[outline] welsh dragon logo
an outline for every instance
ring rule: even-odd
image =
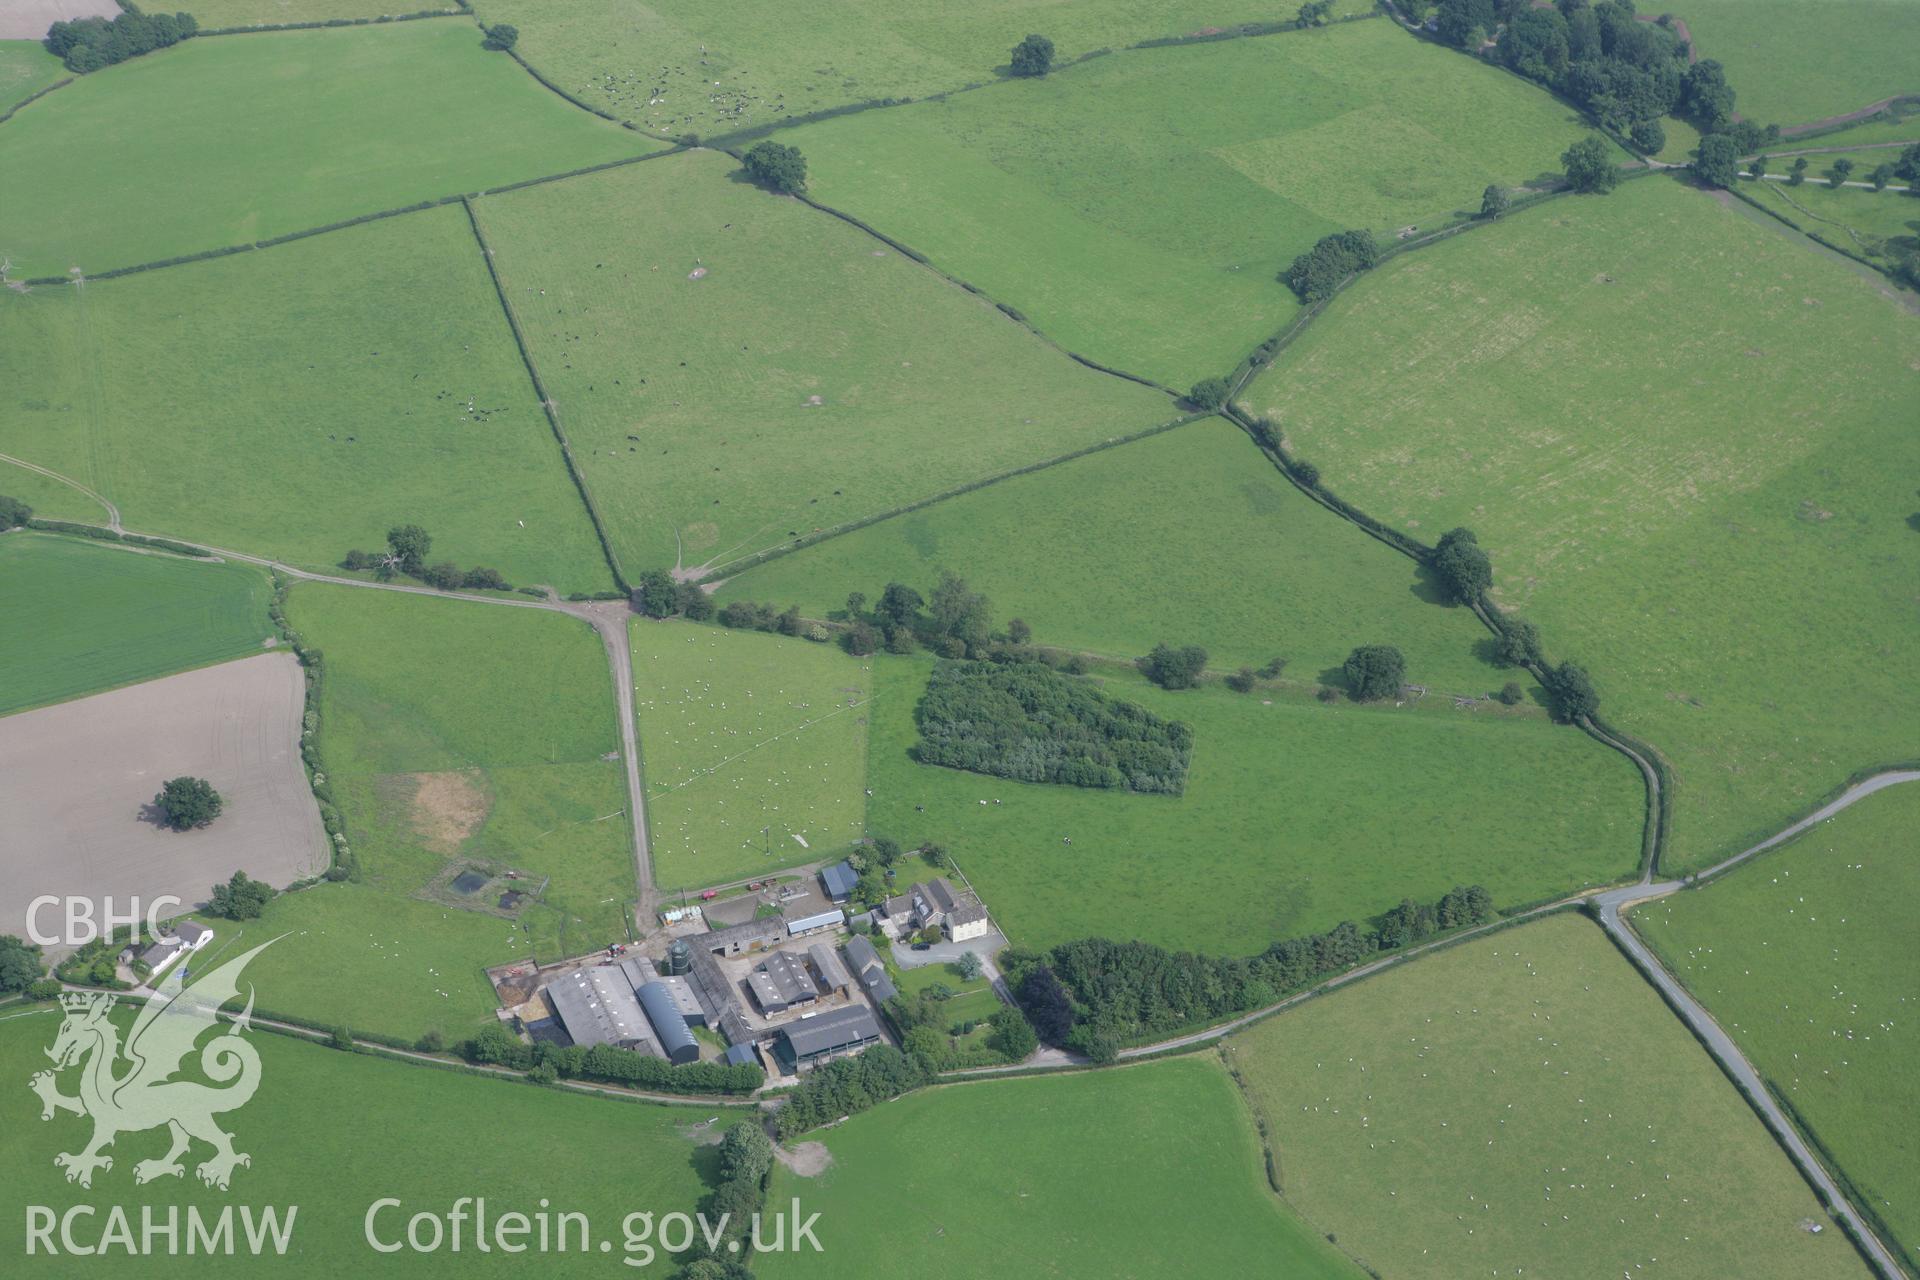
[[[68,1181],[90,1188],[96,1170],[111,1170],[114,1160],[104,1152],[118,1136],[166,1126],[172,1145],[164,1157],[139,1161],[133,1168],[136,1184],[185,1174],[182,1159],[196,1139],[213,1147],[213,1155],[196,1167],[197,1176],[209,1186],[227,1189],[235,1167],[252,1163],[214,1119],[247,1103],[259,1086],[260,1062],[255,1048],[241,1036],[249,1027],[254,1002],[250,987],[244,1012],[220,1035],[199,1048],[198,1067],[211,1086],[194,1079],[177,1079],[204,1033],[217,1025],[217,1009],[239,995],[239,973],[270,941],[245,953],[185,987],[183,963],[174,967],[136,1016],[122,1045],[119,1029],[109,1017],[118,999],[108,994],[66,994],[60,999],[65,1016],[48,1055],[55,1067],[32,1076],[31,1089],[41,1097],[43,1122],[64,1111],[93,1119],[93,1138],[78,1152],[55,1155]],[[58,1092],[57,1075],[76,1066],[80,1068],[79,1091],[74,1097]]]

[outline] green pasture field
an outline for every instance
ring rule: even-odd
[[[271,589],[265,574],[251,566],[229,563],[202,563],[175,556],[139,553],[46,534],[16,531],[0,538],[0,616],[14,620],[0,629],[0,714],[23,710],[260,652],[274,634],[266,613]]]
[[[1171,421],[1178,411],[1162,394],[1079,367],[1001,314],[851,226],[742,182],[735,160],[702,151],[483,200],[476,205],[512,305],[628,572],[655,567],[716,565],[1016,467]]]
[[[1116,54],[1039,80],[1013,82],[941,101],[833,120],[780,134],[807,156],[815,197],[861,217],[1026,315],[1048,336],[1091,358],[1183,389],[1201,377],[1225,372],[1297,313],[1297,302],[1275,275],[1321,236],[1350,227],[1368,227],[1391,241],[1398,230],[1476,208],[1487,183],[1524,183],[1558,168],[1558,154],[1588,130],[1566,106],[1513,77],[1373,20],[1311,32]]]
[[[7,109],[68,75],[60,59],[47,52],[38,40],[0,40],[0,111]]]
[[[1807,180],[1795,188],[1783,182],[1747,183],[1740,188],[1814,238],[1842,250],[1888,266],[1920,248],[1920,200],[1907,193],[1847,187],[1832,188],[1828,175],[1834,156],[1811,156]],[[1893,160],[1898,153],[1890,150],[1852,153],[1856,166],[1847,181],[1866,181],[1873,167]],[[1768,173],[1789,172],[1786,162],[1770,162]],[[1894,178],[1891,185],[1908,185],[1904,179]]]
[[[576,943],[567,954],[577,954],[612,939],[613,932],[564,938],[560,913],[536,906],[523,918],[547,944],[530,946],[524,924],[413,897],[379,883],[325,883],[274,899],[259,918],[238,927],[210,921],[238,946],[282,939],[252,966],[261,976],[259,1009],[325,1026],[340,1026],[410,1040],[435,1031],[452,1044],[493,1022],[500,1003],[484,971],[489,967],[535,956],[544,962],[561,957],[560,940]]]
[[[1210,1059],[1197,1057],[1103,1072],[947,1086],[912,1094],[817,1134],[832,1155],[831,1166],[811,1180],[777,1165],[769,1200],[778,1205],[795,1196],[820,1215],[821,1253],[767,1254],[755,1260],[755,1272],[771,1280],[847,1274],[849,1253],[913,1259],[912,1273],[928,1280],[996,1275],[1076,1277],[1273,1275],[1295,1280],[1357,1279],[1361,1273],[1267,1191],[1258,1136],[1224,1072]],[[963,1133],[978,1140],[951,1144],[933,1135]]]
[[[606,561],[514,344],[465,216],[458,206],[393,218],[265,250],[71,288],[0,293],[0,450],[72,477],[115,501],[130,527],[330,569],[350,547],[378,549],[393,525],[418,522],[434,534],[433,559],[497,567],[515,584],[548,583],[566,593],[610,586]],[[0,467],[0,492],[17,491],[18,468]],[[100,523],[105,514],[90,505],[73,518]],[[280,37],[248,35],[210,39],[243,43]]]
[[[386,12],[407,13],[441,10],[450,15],[466,18],[457,7],[445,0],[195,0],[194,14],[203,29],[254,26],[268,26],[347,19],[376,19]]]
[[[1882,1220],[1890,1224],[1908,1260],[1920,1255],[1920,1157],[1910,1128],[1891,1119],[1915,1114],[1920,1102],[1910,1019],[1920,972],[1905,905],[1920,888],[1920,867],[1911,855],[1920,816],[1920,786],[1908,784],[1865,800],[1790,844],[1692,892],[1677,894],[1634,910],[1632,923],[1772,1082]]]
[[[1392,261],[1343,294],[1247,393],[1251,408],[1274,417],[1295,450],[1319,465],[1326,483],[1378,519],[1429,534],[1461,524],[1475,527],[1495,566],[1497,599],[1541,625],[1550,654],[1583,662],[1593,673],[1608,720],[1657,747],[1673,767],[1673,820],[1664,871],[1675,875],[1764,838],[1864,766],[1914,756],[1910,692],[1920,674],[1909,591],[1919,440],[1908,427],[1920,370],[1920,330],[1891,286],[1816,252],[1753,211],[1663,178],[1643,178],[1603,198],[1564,198]]]
[[[16,117],[0,133],[0,169],[33,179],[14,182],[0,211],[0,255],[11,257],[14,278],[106,270],[255,241],[405,205],[645,153],[656,145],[568,106],[502,55],[480,49],[480,33],[467,21],[434,21],[199,39],[89,75]]]
[[[1906,0],[1850,0],[1846,3],[1795,3],[1791,0],[1691,0],[1675,13],[1687,22],[1700,58],[1719,60],[1737,94],[1736,108],[1746,117],[1762,123],[1802,124],[1853,111],[1892,96],[1920,93],[1920,72],[1912,53],[1920,43],[1920,8]]]
[[[631,624],[638,725],[642,745],[655,882],[666,890],[713,885],[788,866],[838,858],[862,835],[871,675],[866,661],[849,657],[834,646],[758,632],[639,620]]]
[[[108,522],[110,513],[104,505],[69,484],[0,460],[0,493],[25,502],[37,518],[103,525]],[[8,443],[17,443],[9,432]]]
[[[479,970],[531,954],[546,962],[628,937],[627,916],[636,891],[623,770],[617,759],[619,736],[603,646],[584,623],[552,613],[303,583],[289,595],[288,621],[324,658],[320,732],[327,777],[364,877],[357,885],[322,885],[276,901],[256,933],[296,932],[256,962],[276,1010],[410,1038],[432,1028],[456,1035],[490,1014],[494,1001]],[[519,870],[531,889],[548,880],[538,900],[513,921],[418,896],[442,873],[471,865]]]
[[[1241,0],[1103,0],[1069,5],[1023,0],[955,6],[932,0],[837,0],[808,7],[806,24],[787,22],[788,11],[769,0],[658,0],[644,5],[612,0],[484,0],[475,7],[480,21],[513,23],[522,34],[516,51],[562,88],[612,115],[655,131],[708,137],[870,99],[918,97],[1003,78],[1012,46],[1032,30],[1046,32],[1056,45],[1058,62],[1077,58],[1094,50],[1293,16]],[[1369,12],[1369,0],[1335,0],[1336,16]]]
[[[1903,116],[1874,118],[1830,132],[1804,137],[1781,138],[1774,146],[1781,150],[1833,147],[1875,146],[1891,143],[1905,144],[1920,140],[1920,113],[1911,112]],[[1809,156],[1810,163],[1817,162],[1819,156]],[[1897,155],[1898,148],[1886,148]]]
[[[944,570],[955,571],[991,598],[997,622],[1022,617],[1042,644],[1132,658],[1159,642],[1203,644],[1217,670],[1288,658],[1284,679],[1314,684],[1360,643],[1393,643],[1407,656],[1409,680],[1447,691],[1481,694],[1524,672],[1497,670],[1479,655],[1491,638],[1471,612],[1442,605],[1417,565],[1295,491],[1238,428],[1216,418],[997,484],[770,561],[728,581],[717,598],[800,604],[809,617],[842,608],[850,590],[876,599],[891,580],[929,591]]]
[[[1538,717],[1457,710],[1436,695],[1417,707],[1324,706],[1300,689],[1238,695],[1217,684],[1182,693],[1165,693],[1126,671],[1106,679],[1109,693],[1195,728],[1188,787],[1180,798],[1015,782],[919,764],[907,754],[918,739],[912,716],[930,667],[926,660],[876,657],[868,829],[911,846],[932,840],[945,846],[1014,942],[1034,949],[1095,935],[1218,954],[1252,954],[1275,941],[1378,915],[1410,896],[1425,903],[1459,884],[1483,883],[1501,908],[1542,900],[1632,874],[1638,858],[1645,802],[1631,763],[1581,734]]]
[[[194,1272],[215,1277],[519,1276],[532,1255],[477,1251],[470,1218],[459,1251],[379,1253],[366,1242],[364,1219],[377,1199],[399,1199],[374,1219],[382,1243],[404,1238],[409,1216],[426,1211],[444,1217],[461,1197],[485,1197],[490,1222],[509,1212],[577,1211],[588,1215],[593,1235],[586,1253],[572,1232],[568,1251],[541,1254],[542,1273],[563,1278],[620,1274],[623,1217],[632,1211],[691,1212],[717,1173],[705,1132],[690,1127],[714,1112],[585,1096],[328,1048],[256,1029],[248,1038],[261,1060],[256,1094],[218,1119],[251,1163],[235,1170],[227,1192],[203,1186],[194,1169],[212,1150],[196,1141],[182,1176],[135,1185],[134,1165],[166,1154],[166,1128],[121,1133],[109,1150],[114,1166],[95,1174],[90,1191],[68,1183],[53,1157],[82,1149],[92,1128],[85,1118],[64,1114],[43,1124],[40,1101],[24,1082],[42,1068],[60,1022],[57,1006],[0,1016],[0,1065],[16,1083],[0,1104],[9,1157],[0,1173],[0,1194],[15,1206],[94,1206],[95,1213],[74,1218],[77,1242],[98,1243],[111,1207],[125,1208],[138,1246],[144,1205],[162,1225],[171,1209],[179,1210],[178,1253],[186,1255],[189,1205],[211,1226],[223,1210],[234,1210],[235,1252],[192,1255]],[[103,1258],[27,1256],[27,1214],[15,1211],[0,1221],[0,1248],[21,1261],[17,1274],[71,1277],[97,1269]],[[249,1257],[238,1206],[294,1214],[285,1256]],[[69,1069],[56,1082],[63,1094],[75,1094],[80,1073]],[[537,1135],[538,1141],[490,1141],[488,1134]],[[140,1262],[116,1245],[104,1258]],[[598,1252],[600,1238],[612,1240],[612,1255]],[[246,970],[243,983],[259,969],[265,954]],[[257,992],[263,1005],[273,992],[262,983]],[[155,1236],[155,1251],[164,1255],[166,1236]]]
[[[1284,1197],[1303,1217],[1381,1275],[1442,1280],[1471,1275],[1738,1276],[1761,1280],[1868,1276],[1867,1269],[1749,1107],[1648,985],[1591,921],[1566,914],[1444,951],[1260,1023],[1228,1040],[1228,1054],[1265,1125]]]

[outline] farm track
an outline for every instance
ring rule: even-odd
[[[5,454],[0,454],[0,463],[10,464],[37,474],[78,491],[101,506],[108,514],[108,528],[117,533],[124,532],[120,522],[120,514],[116,506],[99,493],[71,478],[34,463]]]
[[[1684,881],[1643,882],[1591,896],[1601,925],[1737,1086],[1812,1187],[1829,1206],[1831,1213],[1848,1227],[1862,1252],[1886,1280],[1899,1280],[1906,1275],[1886,1245],[1875,1235],[1768,1089],[1763,1077],[1723,1028],[1660,961],[1631,926],[1623,913],[1632,906],[1668,895],[1687,886]],[[1882,789],[1920,780],[1920,770],[1891,770],[1850,786],[1832,801],[1774,835],[1698,874],[1695,883],[1720,875],[1769,850],[1787,842]]]
[[[167,539],[198,548],[220,558],[253,564],[300,580],[559,613],[586,622],[599,635],[608,658],[616,700],[629,799],[637,891],[635,926],[644,932],[648,927],[659,899],[654,883],[634,703],[629,637],[625,625],[630,612],[623,602],[562,602],[551,594],[545,599],[496,597],[399,583],[373,582],[301,569],[272,558],[182,539]],[[22,463],[50,478],[88,490],[56,472]],[[118,511],[101,499],[113,514],[115,533],[140,533],[120,527]]]

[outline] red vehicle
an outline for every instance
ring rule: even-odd
[[[710,889],[702,892],[700,896],[702,901],[710,900],[717,897],[717,890]]]

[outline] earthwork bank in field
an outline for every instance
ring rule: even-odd
[[[1208,420],[981,489],[770,561],[727,581],[717,599],[799,604],[808,617],[825,617],[857,589],[875,600],[889,581],[908,583],[925,592],[950,570],[990,597],[996,618],[1028,621],[1038,643],[1123,657],[1141,655],[1160,642],[1202,644],[1222,671],[1286,657],[1285,678],[1311,685],[1361,643],[1392,643],[1406,654],[1408,680],[1442,691],[1480,695],[1522,672],[1498,670],[1480,656],[1490,637],[1469,611],[1443,606],[1416,564],[1301,495],[1262,455],[1242,431],[1220,419]]]
[[[1920,888],[1920,859],[1914,858],[1913,833],[1920,825],[1920,785],[1908,783],[1865,800],[1794,842],[1692,892],[1672,895],[1634,910],[1630,921],[1739,1044],[1858,1194],[1854,1201],[1890,1228],[1890,1241],[1912,1265],[1920,1242],[1920,1152],[1908,1127],[1887,1121],[1920,1109],[1920,1081],[1914,1073],[1913,1016],[1920,997],[1920,967],[1905,906]]]
[[[863,218],[1025,314],[1046,334],[1087,357],[1184,388],[1201,377],[1224,372],[1294,315],[1298,304],[1275,274],[1324,234],[1363,226],[1391,240],[1397,229],[1476,208],[1487,183],[1521,184],[1556,169],[1560,152],[1587,129],[1568,109],[1534,87],[1381,23],[1369,20],[1316,31],[1112,55],[1040,80],[1005,84],[947,100],[833,120],[780,135],[807,155],[815,197]]]
[[[298,751],[304,690],[301,670],[291,653],[276,653],[226,663],[0,719],[0,813],[6,814],[5,865],[0,868],[0,918],[20,929],[35,898],[113,897],[123,910],[130,896],[146,903],[168,894],[189,905],[206,901],[214,885],[241,869],[278,887],[322,872],[328,863],[325,837]],[[182,833],[164,827],[151,808],[164,780],[184,775],[205,778],[221,794],[225,808],[213,827]],[[51,915],[39,922],[43,932],[57,929]]]
[[[871,676],[868,660],[850,658],[835,646],[747,631],[638,620],[631,624],[636,704],[646,770],[648,816],[657,883],[665,890],[711,885],[791,865],[837,858],[864,833],[866,760]]]
[[[661,0],[643,7],[612,0],[485,0],[475,7],[481,21],[513,23],[522,35],[517,50],[539,71],[596,108],[655,131],[706,137],[872,99],[916,97],[994,81],[1006,75],[1010,48],[1030,30],[1048,31],[1062,60],[1135,42],[1276,20],[1276,12],[1242,0],[1111,0],[1065,5],[1020,0],[983,6],[942,4],[937,0],[840,0],[808,7],[806,23],[793,23],[790,12],[772,0]],[[1368,12],[1368,0],[1335,0],[1334,15]]]
[[[1914,486],[1920,440],[1908,427],[1920,372],[1920,332],[1887,286],[1673,180],[1649,177],[1601,199],[1561,199],[1389,263],[1345,292],[1247,393],[1249,408],[1272,417],[1295,451],[1316,463],[1330,486],[1371,514],[1429,540],[1457,524],[1473,526],[1495,563],[1495,598],[1540,625],[1551,654],[1584,662],[1600,687],[1603,715],[1659,749],[1672,764],[1674,818],[1663,871],[1681,873],[1770,835],[1860,768],[1913,756],[1911,693],[1920,672],[1911,619]]]
[[[0,628],[0,714],[131,684],[185,669],[258,653],[273,637],[266,606],[272,590],[265,574],[252,566],[138,552],[40,533],[13,532],[0,539],[0,614],[14,623]]]
[[[610,679],[598,637],[580,621],[552,613],[304,583],[290,593],[288,621],[324,658],[320,734],[328,787],[346,822],[358,878],[277,899],[249,930],[258,939],[293,932],[257,962],[264,1007],[409,1038],[435,1028],[454,1038],[490,1016],[496,1002],[480,970],[532,954],[545,961],[578,954],[624,937],[635,890],[629,819]],[[472,896],[449,882],[468,869],[495,880],[492,888]],[[536,900],[502,911],[499,897],[518,888]],[[521,873],[518,883],[498,881],[508,870]]]
[[[476,1251],[473,1221],[466,1222],[461,1251],[378,1253],[368,1246],[364,1223],[371,1205],[387,1196],[402,1203],[375,1216],[376,1238],[404,1242],[408,1219],[415,1213],[446,1214],[461,1197],[486,1197],[490,1218],[512,1212],[575,1211],[588,1215],[594,1234],[584,1251],[573,1234],[568,1252],[546,1254],[545,1274],[567,1277],[618,1274],[627,1269],[597,1249],[602,1237],[622,1248],[621,1220],[640,1205],[660,1214],[693,1211],[716,1171],[702,1122],[716,1112],[618,1102],[338,1051],[258,1031],[249,1038],[261,1060],[258,1093],[219,1120],[251,1163],[234,1171],[228,1192],[203,1186],[194,1169],[211,1149],[196,1143],[183,1175],[134,1184],[134,1165],[167,1153],[166,1128],[121,1133],[110,1150],[115,1160],[88,1191],[68,1183],[53,1157],[83,1147],[90,1123],[71,1114],[43,1124],[39,1099],[22,1085],[3,1091],[0,1125],[9,1135],[9,1157],[0,1173],[0,1193],[16,1204],[48,1205],[56,1213],[121,1195],[149,1206],[160,1224],[178,1210],[183,1254],[190,1205],[211,1225],[227,1210],[235,1210],[235,1236],[244,1242],[237,1205],[278,1208],[294,1225],[286,1256],[200,1253],[194,1257],[196,1275],[249,1278],[267,1272],[313,1280],[352,1274],[392,1277],[509,1277],[525,1273],[527,1255]],[[43,1067],[61,1017],[54,1009],[0,1019],[0,1070],[20,1083]],[[0,1248],[20,1257],[27,1247],[22,1214],[0,1220]],[[80,1239],[96,1238],[106,1224],[106,1208],[74,1219]],[[480,1124],[527,1139],[513,1143],[480,1141]],[[210,960],[232,957],[242,949],[217,934]],[[69,1260],[41,1258],[49,1274],[76,1274]],[[262,980],[257,991],[263,1005],[277,993]],[[255,979],[260,959],[244,970],[243,983]],[[719,1111],[720,1126],[736,1113]]]
[[[465,214],[457,205],[385,220],[264,250],[69,288],[0,293],[0,450],[71,477],[109,496],[130,526],[330,570],[349,548],[380,548],[390,527],[418,522],[435,537],[431,559],[495,567],[516,584],[547,583],[566,593],[611,586],[611,573],[513,341]],[[105,514],[72,493],[73,518],[103,523]],[[17,468],[0,468],[0,493],[13,492]]]
[[[1078,366],[994,309],[849,225],[744,183],[735,160],[700,151],[475,202],[513,308],[629,574],[659,567],[723,566],[750,554],[1022,465],[1168,422],[1178,411],[1162,394]]]
[[[1867,1276],[1865,1266],[1740,1096],[1635,970],[1590,921],[1566,914],[1435,954],[1263,1022],[1228,1041],[1229,1054],[1265,1123],[1284,1197],[1302,1216],[1382,1274],[1447,1280],[1475,1274],[1744,1276],[1761,1280]]]
[[[1628,762],[1580,733],[1535,714],[1461,711],[1436,696],[1416,706],[1323,705],[1302,687],[1238,695],[1216,683],[1195,692],[1167,693],[1128,673],[1107,679],[1107,692],[1194,727],[1192,762],[1184,795],[1173,797],[1016,782],[916,763],[908,753],[919,737],[912,718],[930,663],[881,655],[874,662],[868,830],[914,845],[930,840],[946,846],[1015,944],[1037,949],[1084,937],[1131,939],[1215,954],[1253,954],[1272,942],[1379,915],[1407,897],[1430,902],[1456,885],[1481,883],[1501,908],[1538,901],[1631,874],[1639,853],[1643,791]]]
[[[1299,1280],[1357,1280],[1361,1273],[1267,1191],[1257,1137],[1224,1072],[1210,1059],[1190,1059],[1110,1072],[951,1086],[914,1094],[820,1134],[833,1161],[823,1174],[807,1180],[777,1165],[770,1200],[779,1205],[796,1196],[821,1215],[822,1253],[769,1255],[756,1261],[756,1272],[774,1278],[842,1275],[836,1256],[860,1247],[916,1257],[915,1274],[940,1280],[1030,1273],[1036,1259],[1047,1259],[1046,1274],[1071,1278],[1125,1275],[1275,1274]],[[930,1134],[973,1133],[980,1141],[958,1144],[930,1140]]]
[[[468,21],[433,21],[198,39],[88,75],[9,121],[0,135],[0,169],[33,179],[12,182],[0,215],[0,257],[11,257],[13,277],[63,276],[73,269],[91,273],[269,238],[387,209],[636,155],[653,148],[647,140],[567,106],[505,58],[480,48],[480,35]]]

